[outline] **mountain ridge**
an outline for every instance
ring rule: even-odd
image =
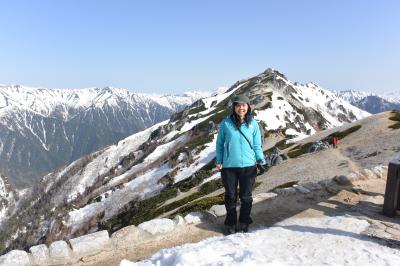
[[[350,90],[344,91],[336,91],[335,94],[339,97],[349,102],[353,105],[361,109],[374,114],[391,110],[400,109],[400,95],[394,92],[379,94],[372,93],[360,91]]]
[[[146,219],[147,215],[156,214],[160,210],[152,209],[151,199],[175,196],[177,191],[198,186],[202,180],[214,180],[218,173],[213,167],[217,126],[231,111],[234,94],[246,94],[255,108],[254,116],[265,131],[264,137],[268,138],[272,135],[277,136],[284,144],[301,139],[318,131],[347,123],[370,115],[338,98],[332,93],[321,88],[314,84],[297,85],[275,70],[269,69],[254,77],[236,82],[224,93],[198,100],[184,110],[173,115],[170,119],[148,130],[131,136],[109,147],[81,158],[60,171],[49,174],[42,180],[41,185],[32,195],[40,195],[36,200],[29,200],[21,212],[10,220],[24,221],[27,213],[34,212],[36,218],[31,226],[38,228],[34,232],[20,224],[15,224],[10,231],[31,232],[28,238],[21,236],[19,241],[36,242],[40,240],[46,242],[62,238],[75,237],[94,230],[100,225],[115,230],[120,222],[132,219]],[[202,193],[206,193],[215,186],[206,183]],[[143,218],[138,218],[142,210]],[[126,154],[119,153],[122,148]]]
[[[180,96],[134,93],[124,89],[115,89],[111,87],[67,90],[57,90],[26,87],[15,85],[13,86],[0,86],[0,150],[0,171],[7,175],[14,185],[24,186],[32,184],[38,176],[42,176],[48,172],[71,162],[79,157],[106,146],[168,118],[174,113],[180,110],[208,92],[193,92]]]

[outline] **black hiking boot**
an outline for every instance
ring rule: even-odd
[[[237,229],[237,232],[240,232],[247,233],[249,229],[249,224],[245,223],[239,223],[239,225]]]
[[[236,226],[234,225],[225,225],[224,234],[226,235],[230,235],[236,233]]]

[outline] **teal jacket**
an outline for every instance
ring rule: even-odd
[[[247,167],[256,165],[257,162],[265,163],[265,161],[261,146],[261,138],[259,126],[256,120],[252,119],[248,127],[246,123],[241,123],[240,129],[250,142],[253,148],[253,150],[247,141],[237,128],[230,116],[222,121],[219,128],[216,145],[216,164],[223,164],[223,168],[240,167]]]

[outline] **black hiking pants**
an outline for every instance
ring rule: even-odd
[[[257,168],[254,164],[254,166],[239,168],[222,168],[222,178],[225,189],[225,196],[224,200],[227,213],[226,218],[224,224],[231,226],[237,224],[237,213],[236,209],[237,195],[237,188],[239,184],[239,196],[241,203],[239,219],[239,223],[251,224],[252,220],[250,216],[253,201],[252,196],[252,191],[256,176],[257,172]]]

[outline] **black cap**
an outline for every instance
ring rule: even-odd
[[[249,104],[250,106],[250,101],[248,97],[244,95],[238,95],[234,97],[233,102],[234,103],[242,103]]]

